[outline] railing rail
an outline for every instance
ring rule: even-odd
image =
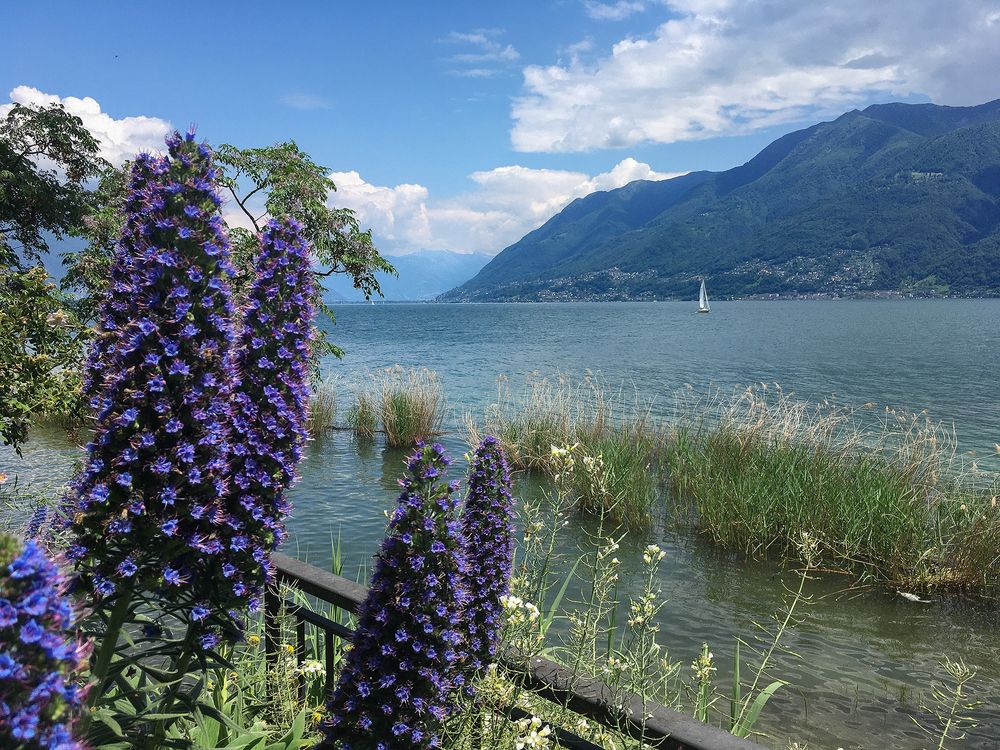
[[[500,665],[527,688],[545,698],[612,729],[625,732],[635,739],[663,750],[761,750],[759,745],[698,721],[677,711],[630,694],[624,696],[599,679],[578,675],[563,666],[544,658],[534,657],[526,661],[510,655],[500,659]],[[272,558],[277,570],[278,582],[292,585],[304,593],[352,613],[357,613],[367,594],[364,586],[282,554],[274,554]],[[334,636],[350,639],[352,632],[343,625],[293,603],[286,603],[286,609],[296,621],[296,657],[300,664],[304,656],[304,629],[307,622],[323,631],[326,641],[327,689],[332,688]],[[275,591],[269,590],[265,597],[265,645],[267,657],[272,660],[277,658],[279,646],[279,629],[278,616],[283,604]],[[561,728],[553,727],[562,745],[577,750],[597,750],[595,745]],[[512,719],[523,718],[524,713],[513,707],[508,713]]]

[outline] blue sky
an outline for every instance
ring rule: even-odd
[[[433,248],[495,253],[584,193],[641,178],[656,179],[695,169],[724,169],[741,163],[782,133],[872,102],[896,100],[972,104],[1000,97],[1000,2],[985,0],[802,3],[797,0],[616,0],[538,0],[506,3],[454,2],[220,2],[195,4],[28,2],[7,4],[2,12],[8,32],[0,57],[0,101],[65,101],[107,142],[108,156],[119,160],[137,148],[154,148],[164,129],[196,123],[207,140],[256,146],[291,138],[331,170],[342,191],[332,200],[354,207],[388,252]]]

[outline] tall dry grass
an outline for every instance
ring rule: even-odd
[[[385,433],[387,446],[401,448],[411,447],[417,442],[440,434],[445,407],[442,389],[436,373],[426,368],[408,369],[397,366],[378,370],[371,374],[355,388],[354,399],[346,414],[347,426],[360,437],[370,439],[381,429]]]
[[[591,375],[578,382],[563,378],[531,378],[522,391],[513,394],[505,378],[499,381],[496,400],[479,420],[466,416],[468,439],[473,445],[486,433],[499,437],[516,468],[545,472],[552,446],[573,446],[577,459],[599,462],[604,482],[581,481],[575,489],[578,509],[610,518],[632,528],[647,526],[662,512],[673,522],[689,524],[719,543],[754,555],[791,554],[804,532],[818,539],[825,567],[868,580],[915,588],[990,591],[1000,589],[1000,488],[996,474],[966,466],[956,454],[955,433],[925,415],[802,401],[778,387],[762,385],[727,394],[716,391],[703,395],[688,387],[673,395],[673,416],[658,421],[651,415],[651,403],[627,387],[612,389]]]
[[[666,443],[666,431],[651,418],[651,403],[639,395],[635,388],[623,385],[613,390],[595,376],[589,375],[579,381],[564,378],[530,377],[523,390],[513,394],[505,377],[498,381],[496,401],[487,408],[482,421],[466,414],[466,426],[469,443],[475,446],[484,434],[495,435],[501,442],[515,468],[546,472],[551,465],[550,454],[553,446],[574,446],[577,457],[601,462],[603,482],[586,482],[582,473],[576,490],[580,509],[607,516],[632,528],[648,525],[652,518],[658,492],[659,468]]]
[[[956,457],[954,433],[925,415],[803,402],[777,387],[757,386],[726,396],[696,397],[688,390],[677,397],[666,467],[675,514],[684,516],[717,542],[755,554],[788,552],[803,531],[819,538],[827,566],[900,585],[927,588],[980,588],[1000,578],[1000,512],[997,508],[996,476],[968,468]]]
[[[309,413],[307,419],[307,428],[312,437],[336,426],[337,404],[337,390],[334,378],[328,377],[313,384]]]

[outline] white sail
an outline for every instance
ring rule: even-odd
[[[702,280],[699,295],[699,305],[698,312],[710,312],[710,307],[708,301],[706,289],[704,280]]]

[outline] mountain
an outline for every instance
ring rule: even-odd
[[[398,271],[398,277],[379,273],[378,278],[386,301],[416,301],[433,299],[443,292],[463,283],[475,275],[491,257],[486,254],[423,250],[409,254],[385,257]],[[332,302],[365,301],[362,293],[353,287],[350,280],[340,275],[326,279],[328,290],[327,300]]]
[[[967,295],[1000,294],[1000,100],[973,107],[901,104],[874,105],[778,138],[744,165],[722,172],[696,172],[661,182],[637,181],[618,189],[579,198],[540,227],[502,251],[473,278],[438,298],[444,301],[516,301],[570,299],[637,299],[692,298],[703,276],[713,297],[810,294],[853,295],[886,291]]]

